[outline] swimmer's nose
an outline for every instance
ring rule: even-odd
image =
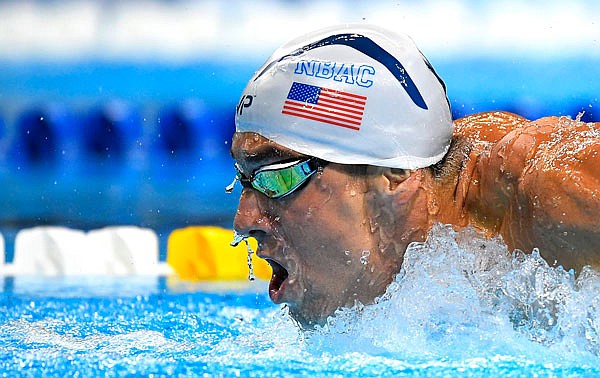
[[[261,209],[259,196],[260,195],[253,190],[245,188],[242,192],[236,214],[234,220],[234,229],[238,234],[250,236],[257,238],[269,232],[271,227],[271,223],[268,214],[265,214]]]

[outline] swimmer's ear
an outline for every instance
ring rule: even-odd
[[[386,168],[383,175],[387,181],[388,190],[393,191],[403,182],[410,177],[412,172],[408,170],[396,168]]]

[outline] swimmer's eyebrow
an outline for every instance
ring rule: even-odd
[[[262,165],[292,158],[301,158],[302,155],[282,150],[274,146],[268,145],[262,145],[251,151],[243,151],[239,158],[243,159],[247,164],[253,166],[258,164]],[[235,156],[232,157],[236,158]]]

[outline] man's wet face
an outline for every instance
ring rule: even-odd
[[[258,256],[268,261],[273,268],[273,276],[269,285],[269,294],[274,303],[287,303],[293,317],[305,326],[322,322],[340,306],[351,306],[357,301],[368,303],[383,292],[393,275],[378,249],[378,243],[372,231],[369,207],[365,199],[367,188],[365,176],[358,177],[350,167],[331,163],[320,172],[315,174],[299,189],[287,196],[279,199],[271,199],[251,188],[243,189],[234,223],[236,231],[256,238],[259,244]],[[248,177],[260,167],[295,158],[305,157],[254,133],[235,133],[233,140],[231,152],[243,174]]]

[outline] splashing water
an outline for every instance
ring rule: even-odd
[[[542,360],[548,363],[581,358],[600,367],[600,289],[600,273],[586,267],[576,279],[573,272],[548,265],[536,249],[530,255],[517,250],[511,255],[500,239],[487,239],[471,228],[457,233],[450,226],[436,225],[425,243],[413,243],[407,250],[402,270],[386,292],[371,305],[340,309],[325,325],[307,333],[306,338],[312,349],[342,352],[361,352],[373,355],[393,356],[420,361],[446,359],[463,361],[476,356],[489,361],[500,356],[512,359]]]
[[[249,281],[254,281],[255,279],[254,272],[253,274],[253,269],[252,256],[254,252],[250,246],[248,240],[244,239],[247,249],[248,253],[247,258],[247,262],[249,271],[248,278]]]
[[[445,364],[453,369],[472,368],[482,369],[492,366],[540,366],[560,369],[571,365],[591,367],[600,371],[600,273],[586,266],[576,278],[574,272],[550,266],[535,249],[529,254],[516,250],[511,254],[500,238],[488,239],[471,227],[456,233],[451,227],[438,224],[433,227],[425,243],[412,243],[406,252],[402,270],[383,295],[372,304],[340,309],[322,326],[306,332],[294,332],[294,322],[290,320],[285,307],[275,324],[264,324],[260,334],[271,334],[267,356],[286,361],[293,356],[295,360],[327,356],[333,360],[356,356],[358,360],[379,364],[382,358],[391,366],[406,368],[405,363],[426,368]],[[286,353],[270,349],[274,345],[287,345]],[[244,343],[250,343],[254,334],[244,335]],[[224,340],[235,344],[241,340]],[[239,235],[237,243],[245,239]],[[268,331],[273,327],[277,332]]]
[[[239,245],[239,243],[247,239],[247,236],[240,234],[236,231],[234,229],[234,238],[232,242],[231,241],[230,246],[235,247]]]
[[[576,275],[559,267],[550,267],[537,251],[527,254],[517,251],[511,254],[500,239],[487,239],[472,229],[456,232],[447,226],[436,225],[425,243],[413,243],[407,250],[402,270],[383,295],[372,304],[340,309],[324,326],[302,332],[289,315],[289,308],[272,306],[266,294],[234,293],[212,294],[200,291],[181,293],[160,290],[147,294],[110,298],[103,294],[97,297],[62,289],[46,298],[35,295],[35,284],[15,285],[15,293],[7,292],[0,300],[3,310],[0,318],[1,370],[10,376],[20,374],[22,368],[37,369],[38,375],[69,376],[76,372],[84,375],[126,375],[149,375],[159,371],[169,375],[196,376],[325,376],[600,376],[600,273],[588,268]],[[120,296],[127,285],[113,285]],[[234,242],[239,244],[246,238],[235,234]],[[49,290],[45,281],[37,286]],[[264,286],[256,292],[267,293]],[[263,284],[257,280],[250,287]]]
[[[247,251],[247,263],[249,271],[248,278],[249,281],[255,281],[255,276],[253,272],[253,265],[252,256],[254,252],[250,246],[248,240],[248,236],[237,233],[237,231],[234,231],[234,240],[229,244],[235,248],[240,242],[244,241],[246,245]]]
[[[321,327],[301,332],[290,318],[287,307],[262,317],[259,325],[241,330],[237,336],[221,340],[215,349],[220,358],[251,366],[254,372],[272,371],[273,366],[288,372],[322,375],[334,372],[344,376],[388,375],[393,376],[479,376],[600,375],[600,273],[585,267],[577,278],[573,272],[548,265],[536,249],[529,254],[518,251],[510,253],[500,238],[488,239],[473,229],[455,232],[449,226],[435,225],[425,243],[413,243],[407,250],[402,270],[383,295],[372,304],[340,309]]]

